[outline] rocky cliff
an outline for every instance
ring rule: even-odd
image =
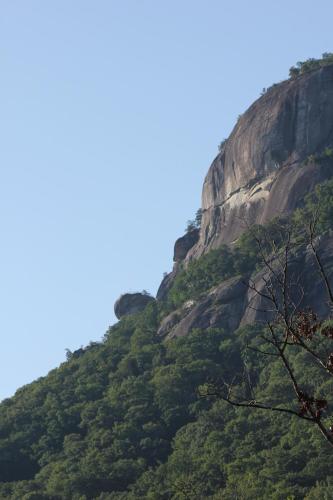
[[[245,275],[236,276],[225,281],[214,288],[204,297],[196,301],[189,301],[179,309],[171,313],[163,319],[157,334],[169,338],[187,335],[193,328],[222,328],[226,331],[235,331],[238,327],[272,319],[275,315],[275,311],[270,302],[263,295],[267,295],[266,284],[271,277],[267,267],[251,276]],[[299,305],[299,310],[314,309],[319,316],[324,318],[329,315],[331,308],[328,298],[327,290],[318,270],[318,266],[310,246],[303,245],[289,262],[289,274],[290,292],[293,296],[292,300]],[[324,236],[318,237],[315,243],[329,282],[333,285],[333,232],[331,231]],[[279,285],[274,288],[279,293]]]
[[[210,167],[204,182],[202,194],[202,220],[199,234],[186,235],[178,239],[175,244],[174,259],[175,263],[173,271],[164,278],[157,293],[157,299],[164,300],[182,262],[186,263],[224,244],[232,244],[251,224],[263,224],[280,214],[288,214],[302,203],[306,194],[313,189],[316,184],[331,176],[331,171],[322,163],[314,161],[315,157],[321,155],[326,147],[333,147],[333,63],[319,69],[272,86],[240,117],[231,134]]]
[[[157,293],[157,300],[164,300],[179,271],[191,261],[224,244],[231,246],[248,227],[254,224],[264,224],[278,215],[291,213],[303,203],[305,195],[313,190],[314,186],[332,176],[332,165],[318,160],[326,149],[333,147],[333,63],[273,86],[240,117],[230,136],[224,143],[219,154],[213,162],[205,178],[202,195],[202,220],[200,230],[193,230],[180,238],[175,242],[173,271],[164,278]],[[171,337],[186,335],[192,328],[222,327],[230,331],[235,330],[238,326],[260,320],[260,313],[266,306],[260,299],[260,295],[249,288],[249,278],[259,290],[264,276],[260,272],[251,276],[238,276],[223,282],[198,301],[190,301],[164,318],[159,329],[159,335]],[[294,272],[299,275],[306,268],[302,285],[304,292],[302,307],[314,306],[319,314],[328,315],[328,309],[325,292],[309,249],[304,248],[293,263]],[[329,271],[329,278],[333,280],[333,237],[331,233],[318,243]]]
[[[138,293],[126,293],[120,296],[114,305],[114,311],[117,318],[120,319],[125,316],[131,315],[144,310],[147,305],[155,300],[155,299],[146,293],[136,292]]]
[[[101,342],[94,342],[73,352],[67,350],[66,361],[47,375],[19,389],[13,397],[0,403],[0,500],[75,499],[236,499],[332,499],[333,436],[332,389],[333,361],[333,321],[317,322],[333,318],[333,149],[332,145],[333,112],[333,67],[327,67],[281,84],[269,91],[244,114],[208,173],[203,190],[203,220],[200,232],[193,223],[175,245],[173,272],[164,277],[156,300],[145,291],[121,295],[115,305],[115,314],[120,321],[109,328]],[[233,244],[249,223],[267,221],[279,212],[292,212],[315,183],[331,178],[317,187],[298,212],[275,223],[255,228]],[[307,234],[308,225],[317,204],[317,233]],[[255,327],[238,329],[249,324]]]
[[[202,223],[198,242],[187,253],[186,260],[195,258],[224,243],[229,244],[236,240],[247,225],[255,223],[261,224],[281,213],[288,213],[301,203],[305,194],[328,175],[324,168],[317,164],[311,163],[311,156],[321,154],[325,147],[333,145],[333,64],[320,69],[273,86],[241,116],[218,156],[214,160],[205,179],[202,194]],[[308,164],[303,166],[308,158]]]

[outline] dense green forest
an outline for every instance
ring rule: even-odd
[[[248,337],[258,333],[255,328],[229,333],[217,330],[195,331],[189,336],[164,344],[155,337],[157,310],[150,305],[143,314],[123,320],[109,331],[103,344],[89,347],[43,379],[18,391],[14,399],[5,401],[1,407],[1,498],[30,499],[150,498],[155,499],[184,498],[294,498],[320,499],[330,492],[329,476],[332,465],[332,451],[313,428],[301,420],[244,409],[236,409],[223,402],[198,397],[197,387],[210,377],[236,371],[241,363],[241,354]],[[292,397],[286,389],[289,383],[279,363],[267,361],[254,353],[248,361],[261,375],[256,384],[261,397],[287,401]],[[304,382],[311,382],[311,372],[304,374],[304,360],[301,355],[294,365]],[[320,385],[327,387],[328,381],[323,379]]]
[[[162,317],[189,299],[196,299],[228,277],[241,273],[250,273],[261,267],[255,240],[264,231],[268,231],[278,247],[282,242],[285,229],[292,227],[294,241],[300,245],[306,236],[304,227],[315,207],[318,215],[317,232],[321,234],[331,229],[333,224],[333,181],[329,180],[316,188],[290,220],[273,221],[267,228],[256,227],[245,233],[233,249],[223,247],[206,255],[179,273],[165,303],[151,303],[141,313],[123,318],[108,330],[102,342],[92,343],[84,349],[67,353],[67,361],[43,378],[18,390],[15,396],[2,402],[0,409],[0,498],[21,500],[158,499],[253,499],[257,498],[322,500],[332,498],[333,481],[332,477],[333,457],[332,449],[313,425],[300,418],[267,411],[231,406],[216,395],[206,396],[201,389],[208,381],[237,376],[246,362],[256,393],[261,400],[273,403],[295,405],[289,377],[278,358],[263,356],[258,351],[246,349],[250,342],[259,345],[264,326],[252,325],[231,332],[218,329],[194,330],[186,337],[166,341],[156,335]],[[290,362],[299,382],[317,394],[332,394],[333,378],[320,372],[303,351],[296,351]]]

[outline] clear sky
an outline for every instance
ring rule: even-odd
[[[146,289],[154,295],[164,272],[171,270],[174,240],[183,233],[186,223],[199,207],[203,179],[221,140],[229,134],[237,118],[259,95],[262,89],[287,77],[289,67],[295,62],[333,50],[332,28],[333,4],[331,0],[229,1],[219,0],[0,0],[0,221],[1,235],[0,258],[0,326],[2,339],[0,354],[0,398],[12,395],[18,387],[46,373],[65,359],[65,348],[76,349],[92,340],[100,340],[109,325],[114,322],[113,303],[122,292]]]

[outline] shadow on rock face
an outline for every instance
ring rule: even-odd
[[[274,307],[263,297],[267,294],[264,283],[273,279],[266,267],[250,276],[236,276],[225,281],[211,290],[200,299],[186,303],[180,308],[172,312],[162,320],[157,335],[168,338],[187,336],[195,328],[205,329],[210,328],[222,328],[227,331],[234,331],[240,326],[259,322],[264,324],[275,317]],[[309,246],[303,246],[295,256],[290,260],[288,274],[290,282],[290,292],[291,298],[295,303],[299,303],[299,311],[311,309],[322,319],[330,315],[331,307],[328,301],[327,291],[313,254]],[[316,242],[317,250],[331,286],[333,288],[333,231],[318,238]],[[249,286],[249,277],[251,281],[252,287]],[[270,264],[275,267],[274,261]],[[292,283],[298,284],[293,286]]]
[[[331,170],[325,170],[316,162],[306,162],[311,156],[320,155],[326,147],[333,147],[333,64],[332,64],[293,80],[288,80],[277,85],[260,98],[241,116],[221,152],[212,163],[204,182],[202,197],[202,221],[199,242],[189,250],[186,259],[196,258],[214,248],[231,243],[244,232],[245,224],[264,224],[274,217],[288,214],[302,203],[304,196],[316,183],[321,182],[331,176]]]

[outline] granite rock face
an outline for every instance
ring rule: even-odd
[[[174,263],[173,270],[169,273],[164,276],[162,281],[158,289],[156,296],[157,300],[165,300],[169,291],[178,272],[182,261],[184,260],[189,251],[197,242],[199,238],[199,229],[194,229],[188,232],[183,236],[177,239],[174,246],[174,258],[173,256]]]
[[[199,238],[199,229],[193,229],[185,234],[185,235],[176,240],[174,248],[174,256],[173,260],[176,262],[182,261],[186,256],[188,252],[197,242]]]
[[[313,310],[319,317],[324,318],[329,316],[331,311],[327,289],[320,273],[318,265],[310,246],[308,246],[300,251],[290,260],[288,268],[289,282],[290,283],[289,290],[290,296],[294,303],[299,305],[298,310]],[[268,313],[272,308],[272,303],[260,295],[261,292],[265,292],[265,277],[267,283],[267,270],[262,270],[255,276],[254,280],[255,290],[248,288],[245,298],[245,311],[240,322],[241,325],[250,324],[260,321],[266,321],[273,318],[274,312]],[[333,290],[333,232],[329,233],[316,239],[316,247],[331,287]],[[275,283],[275,287],[277,297],[282,304],[281,294],[279,293],[280,287]]]
[[[224,243],[229,244],[236,240],[248,225],[256,223],[262,224],[279,214],[286,214],[302,203],[305,194],[312,189],[314,185],[331,175],[324,167],[313,163],[303,164],[310,155],[319,154],[327,147],[333,145],[333,64],[320,69],[274,86],[261,97],[241,116],[221,152],[212,163],[204,182],[202,197],[202,221],[199,240],[187,253],[186,260],[195,258]]]
[[[140,293],[127,293],[122,295],[121,295],[114,305],[114,311],[117,318],[119,319],[125,316],[139,312],[145,309],[148,304],[156,300],[148,294]]]
[[[217,327],[232,331],[238,327],[244,311],[244,299],[247,289],[247,284],[243,277],[238,276],[227,280],[215,288],[203,299],[199,301],[185,312],[177,310],[180,321],[173,324],[168,332],[158,330],[160,335],[167,333],[167,338],[169,339],[174,337],[185,336],[194,328],[200,328],[204,329]]]
[[[170,333],[176,325],[178,325],[184,317],[188,315],[190,311],[194,308],[196,302],[191,300],[184,303],[182,307],[172,312],[162,319],[158,330],[157,335],[164,337]]]
[[[161,282],[156,295],[156,299],[161,301],[166,299],[168,293],[172,285],[174,280],[177,275],[178,269],[178,262],[174,263],[173,270],[169,273],[164,276],[162,282]]]
[[[273,86],[240,117],[230,136],[225,142],[220,153],[213,162],[205,178],[202,195],[202,219],[200,232],[192,239],[187,235],[176,241],[174,270],[163,280],[157,295],[158,300],[164,300],[179,270],[192,260],[224,244],[231,245],[251,224],[264,224],[278,215],[286,215],[302,204],[305,196],[316,184],[332,177],[332,168],[323,162],[315,161],[314,157],[322,154],[326,147],[333,147],[333,64]],[[188,309],[181,308],[163,319],[158,334],[170,338],[185,335],[194,328],[220,327],[231,330],[243,325],[266,319],[269,306],[262,297],[249,286],[249,277],[242,276],[223,282]],[[323,317],[329,313],[326,290],[320,278],[315,260],[310,248],[302,248],[290,264],[290,272],[301,279],[300,283],[304,293],[300,308],[310,307]],[[333,281],[333,235],[329,234],[318,241],[318,247],[328,271],[329,279]],[[265,271],[260,271],[250,278],[258,291],[263,290]],[[299,298],[295,290],[295,301]]]
[[[261,292],[265,293],[265,281],[269,276],[267,268],[251,276],[237,276],[225,281],[213,289],[204,297],[186,308],[186,305],[165,317],[160,326],[158,334],[168,339],[187,335],[193,328],[222,328],[230,332],[241,326],[271,319],[274,315],[272,304],[260,295]],[[320,317],[325,318],[330,314],[330,306],[326,287],[320,275],[318,267],[312,251],[309,247],[302,247],[290,261],[289,270],[290,283],[295,283],[299,278],[299,285],[291,287],[292,298],[297,304],[299,301],[299,310],[310,308]],[[333,232],[317,239],[316,246],[321,260],[332,288],[333,288]]]
[[[302,204],[305,196],[317,184],[333,176],[327,163],[315,161],[315,156],[322,154],[327,147],[333,147],[333,64],[273,86],[240,117],[234,129],[211,166],[204,182],[202,197],[202,220],[200,230],[190,231],[175,242],[173,271],[165,276],[157,293],[157,301],[165,300],[177,274],[192,260],[223,244],[232,245],[249,225],[266,223],[277,215],[286,215]],[[206,329],[216,327],[232,331],[243,325],[269,319],[271,304],[259,293],[264,291],[267,269],[250,276],[237,276],[223,282],[198,300],[188,302],[162,319],[157,334],[167,339],[186,335],[194,328]],[[289,263],[288,272],[299,281],[300,288],[291,291],[300,309],[311,308],[321,317],[327,317],[330,312],[327,293],[311,248],[302,246]],[[141,311],[154,299],[144,294],[124,294],[115,304],[115,312],[118,318]],[[316,243],[329,279],[333,287],[333,232],[319,238]]]

